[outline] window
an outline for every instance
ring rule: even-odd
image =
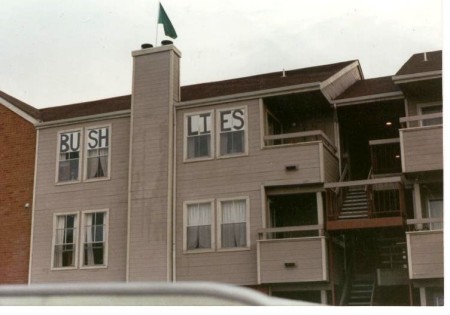
[[[106,266],[106,249],[107,213],[105,210],[100,212],[83,212],[83,230],[82,266]]]
[[[60,182],[76,181],[79,180],[80,170],[80,138],[81,130],[69,132],[63,132],[59,133],[58,138],[59,149],[58,158],[58,174],[57,181]]]
[[[249,245],[248,222],[248,216],[247,209],[248,199],[241,199],[239,200],[223,200],[219,202],[220,206],[219,207],[220,211],[219,215],[220,227],[219,233],[220,233],[220,248],[235,248],[246,247]]]
[[[72,267],[76,267],[76,261],[77,229],[77,214],[67,214],[65,215],[56,215],[54,223],[55,229],[54,238],[53,267],[57,268]]]
[[[443,200],[441,199],[436,199],[432,200],[428,200],[428,210],[429,218],[443,218]],[[443,223],[441,222],[437,222],[435,223],[431,223],[430,225],[430,229],[434,230],[443,229]]]
[[[221,156],[237,154],[244,153],[246,152],[246,137],[245,133],[246,125],[245,112],[246,112],[245,108],[239,108],[237,109],[222,110],[218,112],[219,128],[219,151]]]
[[[212,136],[211,137],[212,129],[212,112],[208,112],[204,113],[190,115],[187,115],[185,121],[185,133],[187,137],[185,159],[205,158],[212,157],[212,146],[211,142]]]
[[[212,249],[213,240],[212,233],[212,202],[201,202],[197,203],[191,203],[186,205],[185,210],[186,215],[185,216],[186,228],[185,232],[186,234],[185,241],[186,239],[185,250],[191,250]]]
[[[420,111],[421,115],[426,115],[431,114],[442,113],[442,104],[438,104],[434,105],[430,104],[421,104],[420,107]],[[442,124],[442,117],[439,117],[435,118],[431,118],[422,120],[422,126],[425,126],[438,125]]]
[[[109,177],[109,132],[110,127],[103,127],[97,128],[87,129],[86,136],[86,148],[87,152],[86,173],[86,179],[107,178]]]

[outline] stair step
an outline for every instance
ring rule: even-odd
[[[349,301],[348,306],[370,306],[370,302],[350,302]]]
[[[340,219],[353,219],[366,218],[368,217],[367,213],[366,215],[347,215],[337,217]]]
[[[344,211],[367,211],[367,207],[357,206],[353,207],[345,207],[341,208],[341,212]]]

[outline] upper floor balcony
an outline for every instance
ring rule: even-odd
[[[328,281],[327,250],[327,241],[325,236],[323,236],[323,225],[303,225],[305,226],[282,227],[262,229],[258,230],[259,238],[257,241],[257,268],[258,284],[305,282]]]
[[[443,217],[438,218],[428,218],[407,220],[409,230],[406,234],[407,245],[408,263],[409,279],[421,279],[444,278],[443,228]]]
[[[434,113],[416,116],[412,116],[401,118],[400,122],[406,127],[399,130],[400,135],[401,155],[401,159],[402,169],[404,173],[410,173],[428,171],[443,170],[443,138],[442,113]]]

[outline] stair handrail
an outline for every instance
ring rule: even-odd
[[[341,187],[336,187],[334,190],[334,198],[335,206],[333,210],[333,216],[337,217],[339,214],[341,205],[342,205],[344,197],[342,193],[341,192]],[[340,175],[339,182],[343,182],[347,179],[349,166],[348,167],[348,163],[345,163],[344,167]]]
[[[340,299],[339,306],[343,306],[347,298],[349,289],[350,276],[347,276],[344,283],[341,296]]]
[[[371,292],[370,306],[373,306],[374,298],[375,294],[376,282],[376,276],[374,280],[373,279],[372,294]]]
[[[368,184],[366,184],[364,189],[366,193],[367,199],[368,212],[369,218],[372,217],[373,210],[374,210],[373,191],[372,186]],[[372,176],[373,169],[371,165],[367,179],[370,180]]]

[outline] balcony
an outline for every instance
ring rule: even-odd
[[[400,139],[398,138],[394,138],[392,139],[387,139],[373,140],[369,141],[370,153],[371,157],[372,173],[375,176],[390,174],[394,174],[401,173],[402,169],[401,170]]]
[[[401,154],[402,169],[404,173],[409,173],[425,171],[443,170],[443,138],[442,113],[434,113],[425,115],[405,117],[399,121],[407,127],[399,130],[400,134]]]
[[[405,208],[405,196],[403,183],[401,177],[395,176],[372,179],[332,183],[326,183],[325,187],[327,191],[327,230],[339,230],[369,228],[397,226],[401,226],[404,224]]]
[[[408,264],[409,278],[414,280],[419,279],[444,278],[443,232],[443,218],[428,218],[426,219],[419,219],[407,220],[410,231],[406,233],[408,260]]]
[[[273,135],[267,135],[263,137],[263,142],[264,154],[271,164],[279,169],[285,170],[297,182],[317,182],[336,181],[338,177],[338,165],[337,150],[331,141],[323,131],[319,130],[290,133],[285,133]]]
[[[258,283],[263,284],[305,282],[320,281],[328,281],[327,254],[327,246],[326,239],[323,235],[323,225],[310,225],[308,226],[303,226],[261,229],[257,231],[260,239],[257,242],[257,261]]]

